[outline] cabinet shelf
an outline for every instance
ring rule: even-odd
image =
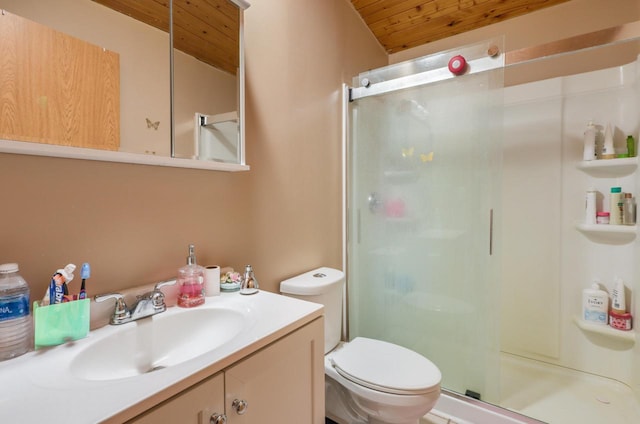
[[[626,331],[618,330],[614,329],[607,325],[598,324],[594,324],[586,321],[574,315],[573,322],[582,330],[586,332],[600,334],[611,338],[630,342],[635,343],[636,338],[634,330]]]
[[[590,161],[583,161],[578,164],[577,169],[594,176],[609,177],[618,177],[628,175],[636,171],[638,164],[638,157],[633,157],[631,158],[603,159]]]

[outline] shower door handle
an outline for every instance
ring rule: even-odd
[[[492,255],[493,247],[493,209],[490,209],[489,214],[489,253],[490,257]]]

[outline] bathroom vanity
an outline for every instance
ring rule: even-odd
[[[279,340],[191,387],[128,422],[139,424],[155,424],[161,422],[197,423],[208,424],[226,412],[227,424],[276,422],[283,423],[318,423],[324,421],[324,384],[315,391],[313,386],[314,382],[323,381],[324,369],[320,378],[314,374],[319,362],[322,366],[323,356],[322,352],[315,352],[316,348],[322,344],[322,319],[318,319],[288,334]]]
[[[321,305],[262,291],[250,296],[228,293],[208,298],[203,306],[189,309],[173,307],[163,313],[138,321],[116,326],[110,325],[91,332],[87,338],[71,343],[37,351],[0,363],[0,422],[37,422],[43,419],[50,423],[137,423],[178,422],[187,424],[275,422],[297,424],[324,423],[324,319]]]

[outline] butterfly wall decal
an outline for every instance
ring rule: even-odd
[[[148,128],[152,128],[157,131],[160,123],[160,121],[153,122],[148,118],[146,118],[147,129]]]
[[[434,153],[433,151],[427,154],[420,154],[420,158],[423,163],[430,162],[433,160]]]
[[[409,147],[411,148],[402,148],[402,156],[406,158],[409,157],[413,156],[414,151],[414,147]]]

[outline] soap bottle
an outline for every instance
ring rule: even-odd
[[[598,283],[594,282],[591,287],[583,290],[583,319],[588,322],[598,324],[607,325],[608,320],[609,298],[608,293],[601,289]]]
[[[177,282],[179,287],[178,301],[177,302],[178,306],[188,308],[201,305],[205,302],[204,291],[205,271],[204,267],[197,265],[194,249],[194,244],[189,244],[189,253],[187,259],[187,264],[179,269]]]
[[[584,140],[583,161],[591,161],[596,159],[596,150],[595,152],[596,144],[596,128],[592,121],[590,120],[584,133]]]

